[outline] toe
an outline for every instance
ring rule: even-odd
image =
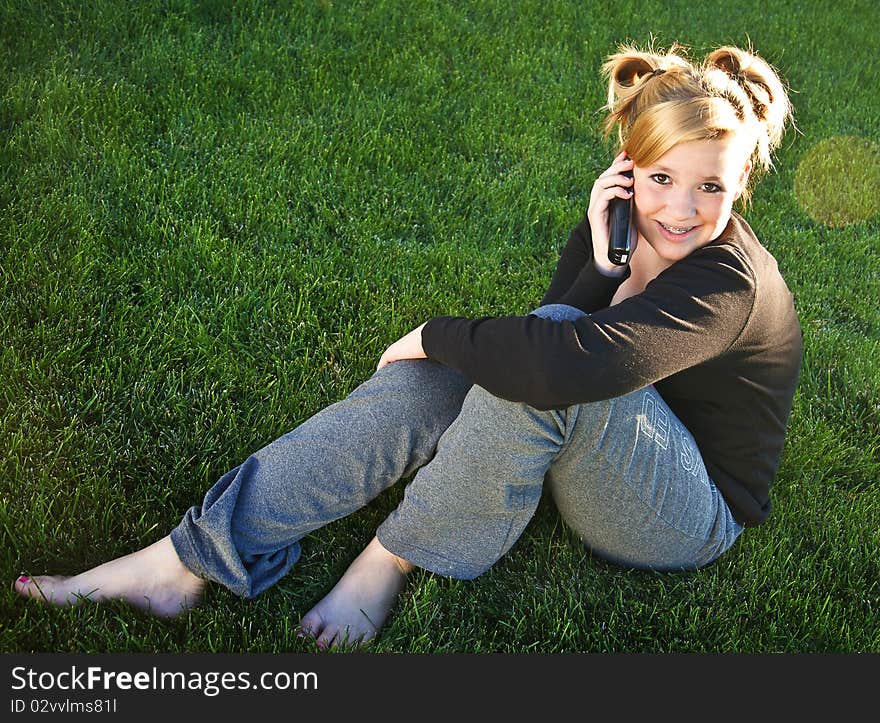
[[[368,643],[374,636],[370,632],[361,630],[354,630],[347,627],[343,630],[337,631],[335,638],[332,645],[334,647],[341,650],[351,651],[362,647]]]
[[[297,627],[302,631],[302,636],[316,637],[321,634],[325,626],[322,617],[314,609],[305,614]]]
[[[17,593],[22,596],[48,602],[52,600],[52,592],[57,582],[56,578],[45,576],[34,578],[22,575],[15,581],[14,586]]]
[[[43,589],[47,581],[46,578],[33,578],[23,575],[16,580],[14,584],[15,590],[21,595],[27,597],[35,597],[40,598],[44,597]]]
[[[327,625],[318,637],[316,642],[317,646],[320,650],[328,650],[334,643],[338,636],[338,628],[335,626],[331,626]]]
[[[44,604],[59,606],[76,605],[82,600],[89,600],[88,593],[78,593],[75,583],[75,578],[64,576],[46,576],[30,577],[27,583],[22,583],[21,595],[32,599]]]

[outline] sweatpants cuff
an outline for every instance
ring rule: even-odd
[[[418,567],[443,576],[463,580],[472,580],[487,570],[483,567],[478,567],[468,563],[448,558],[441,555],[434,551],[429,551],[413,545],[401,539],[385,528],[384,523],[376,530],[376,535],[382,545],[386,550]]]
[[[191,535],[182,522],[170,532],[170,539],[175,550],[183,565],[189,569],[192,573],[198,577],[206,580],[210,579],[206,569],[198,555],[196,546]]]

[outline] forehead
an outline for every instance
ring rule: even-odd
[[[748,152],[743,143],[734,136],[721,139],[691,141],[678,144],[674,146],[647,168],[662,171],[671,175],[711,177],[719,178],[738,175],[742,171],[748,156]]]

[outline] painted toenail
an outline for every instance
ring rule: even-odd
[[[27,584],[30,580],[31,579],[27,576],[23,575],[18,578],[18,582],[25,584]]]

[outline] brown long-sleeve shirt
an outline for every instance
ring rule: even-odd
[[[422,345],[428,357],[456,369],[494,395],[546,410],[615,397],[652,384],[695,438],[708,471],[739,522],[750,527],[764,521],[771,509],[769,490],[778,466],[801,363],[801,333],[791,294],[771,254],[760,243],[745,220],[734,212],[725,230],[714,240],[663,271],[638,294],[609,307],[613,294],[624,279],[600,275],[593,264],[589,222],[586,218],[572,231],[542,304],[567,303],[589,314],[575,321],[558,322],[531,315],[473,319],[444,316],[430,319],[422,330]]]

